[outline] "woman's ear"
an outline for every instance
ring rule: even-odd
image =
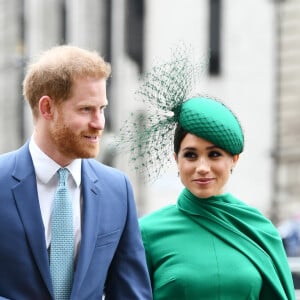
[[[230,172],[232,175],[233,171],[233,170],[236,165],[239,158],[239,154],[235,155],[233,155],[232,160],[232,165],[230,169]]]
[[[53,112],[53,100],[48,96],[42,96],[39,101],[39,112],[42,117],[48,120],[52,118]]]
[[[235,167],[237,163],[239,158],[239,154],[237,154],[233,156],[233,167]]]

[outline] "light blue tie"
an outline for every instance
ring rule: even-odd
[[[69,300],[71,292],[73,279],[74,243],[73,224],[72,203],[67,184],[67,180],[69,172],[65,167],[58,170],[59,178],[59,182],[57,190],[55,194],[51,224],[51,237],[50,260],[50,271],[51,273],[55,299],[58,300]]]

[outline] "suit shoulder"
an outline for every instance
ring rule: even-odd
[[[106,165],[95,159],[86,159],[86,161],[93,170],[96,171],[102,172],[105,171],[111,173],[116,173],[125,175],[124,174],[121,170],[120,170],[116,168]]]
[[[13,150],[15,151],[8,152],[1,154],[0,155],[0,169],[3,171],[8,171],[10,168],[10,166],[13,166],[15,161],[17,150]]]
[[[98,175],[96,176],[106,177],[113,178],[117,178],[121,179],[122,178],[128,180],[128,178],[126,174],[122,171],[118,169],[104,164],[100,162],[95,159],[85,159],[86,163],[90,166],[89,167],[93,169],[93,171]]]
[[[0,154],[0,161],[1,163],[6,161],[9,160],[11,160],[14,156],[15,158],[16,150],[13,151]]]

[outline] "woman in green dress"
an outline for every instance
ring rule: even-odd
[[[152,286],[154,300],[293,300],[295,296],[291,274],[281,239],[274,225],[255,208],[249,206],[224,190],[225,185],[237,163],[244,146],[244,134],[238,119],[226,105],[212,98],[198,96],[185,98],[187,87],[193,75],[198,72],[188,60],[176,59],[171,62],[155,68],[147,77],[138,93],[151,101],[151,110],[155,105],[159,108],[138,124],[143,124],[140,131],[132,135],[132,129],[123,126],[123,141],[129,138],[131,142],[131,153],[133,161],[140,161],[141,156],[145,162],[135,167],[145,174],[148,170],[150,176],[159,174],[169,146],[168,131],[174,133],[171,127],[176,128],[173,141],[174,157],[178,167],[179,175],[184,187],[175,205],[170,205],[141,218],[140,224]],[[183,76],[178,81],[178,72]],[[162,84],[156,85],[159,77]],[[169,111],[173,113],[166,113],[170,104]],[[176,80],[176,85],[170,84]],[[183,92],[178,96],[178,90]]]

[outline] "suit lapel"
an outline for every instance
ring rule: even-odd
[[[83,202],[82,227],[82,236],[79,254],[74,281],[73,289],[79,289],[82,282],[85,276],[93,254],[95,246],[96,240],[95,230],[98,228],[99,216],[99,199],[100,192],[96,184],[98,178],[91,167],[89,166],[89,162],[86,160],[82,160],[82,184]],[[72,290],[72,295],[76,295],[76,291]]]
[[[16,159],[16,165],[13,176],[19,183],[12,188],[18,212],[23,224],[27,239],[37,265],[40,271],[42,277],[50,293],[52,293],[52,289],[50,273],[49,269],[48,256],[46,247],[44,227],[42,219],[38,200],[36,179],[32,161],[27,144],[17,152]]]

